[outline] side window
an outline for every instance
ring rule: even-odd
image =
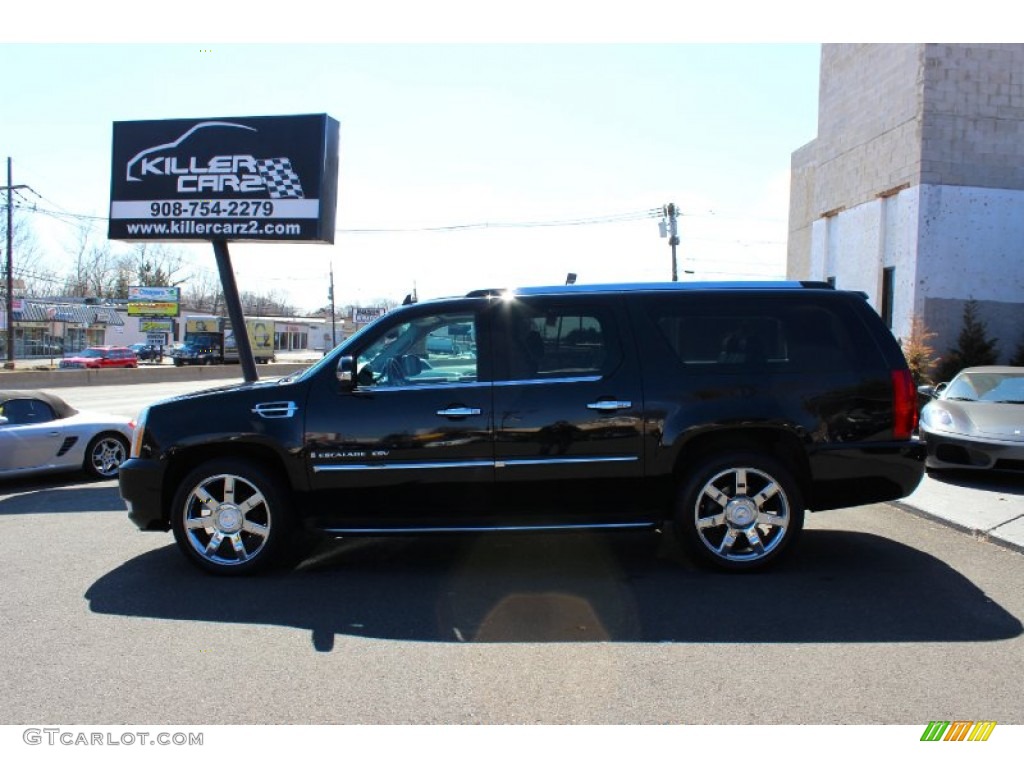
[[[504,377],[510,380],[544,380],[602,376],[612,371],[620,363],[621,353],[611,312],[598,307],[568,306],[540,306],[520,305],[511,309],[508,319],[503,346],[506,352]]]
[[[743,301],[709,301],[694,299],[667,300],[649,308],[656,326],[681,363],[691,369],[725,373],[756,370],[827,372],[852,370],[858,367],[859,347],[851,335],[851,326],[857,322],[843,307],[827,302],[801,300],[796,296],[786,296],[784,300],[773,300],[762,297],[743,297]]]
[[[463,312],[429,315],[381,327],[379,332],[358,355],[356,365],[359,388],[423,386],[455,384],[477,381],[479,374],[479,364],[477,352],[478,325],[474,313]]]
[[[8,423],[21,425],[48,422],[54,420],[56,416],[52,409],[47,403],[33,399],[16,399],[5,402],[0,408],[0,414],[8,419]]]

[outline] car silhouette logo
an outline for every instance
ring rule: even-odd
[[[153,153],[166,150],[175,149],[191,136],[202,129],[213,127],[221,127],[236,128],[257,133],[257,129],[244,125],[222,121],[206,121],[198,123],[172,142],[151,147],[141,151],[128,162],[126,168],[126,180],[131,181],[141,181],[141,177],[133,175],[132,169],[134,165],[141,162],[145,157]]]

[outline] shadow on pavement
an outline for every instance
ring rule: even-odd
[[[587,642],[696,643],[982,642],[1012,638],[1022,634],[1022,622],[992,601],[970,581],[930,555],[872,534],[806,530],[796,558],[764,574],[721,574],[696,569],[655,535],[568,534],[325,541],[296,570],[249,579],[215,578],[200,573],[171,545],[143,554],[101,577],[84,595],[97,613],[177,620],[275,625],[309,630],[315,650],[331,651],[337,635],[426,642],[526,643]]]
[[[40,479],[0,482],[0,515],[121,511],[127,515],[127,509],[120,496],[116,481],[90,481],[84,473],[70,475],[61,479],[49,481],[46,485],[40,485]]]

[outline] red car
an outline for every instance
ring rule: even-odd
[[[87,348],[61,360],[60,369],[101,368],[138,368],[138,359],[134,351],[126,347],[114,346],[98,346]]]

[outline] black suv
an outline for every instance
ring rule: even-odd
[[[140,415],[131,458],[120,468],[120,488],[134,522],[143,530],[170,530],[190,560],[215,574],[247,573],[261,569],[283,556],[293,533],[308,527],[339,536],[456,532],[662,528],[667,522],[693,556],[733,571],[757,568],[790,551],[802,528],[804,512],[898,499],[914,491],[923,474],[924,445],[912,437],[917,417],[915,389],[901,349],[862,294],[835,290],[823,283],[769,283],[576,286],[475,292],[463,297],[402,306],[360,331],[309,369],[279,381],[250,383],[178,397],[152,405]]]

